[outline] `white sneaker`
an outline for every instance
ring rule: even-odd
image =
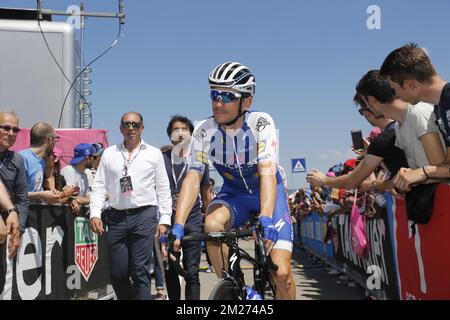
[[[206,273],[210,273],[214,272],[214,270],[213,266],[209,266],[206,270]]]

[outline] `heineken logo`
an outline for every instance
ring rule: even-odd
[[[83,217],[76,217],[74,221],[75,225],[75,262],[77,266],[81,272],[87,282],[98,259],[98,238],[96,234],[92,232],[88,219]]]

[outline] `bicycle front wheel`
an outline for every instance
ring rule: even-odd
[[[239,300],[239,293],[238,289],[230,279],[223,279],[215,286],[211,293],[209,297],[209,300]]]

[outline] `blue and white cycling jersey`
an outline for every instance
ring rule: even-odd
[[[260,213],[260,177],[258,173],[258,161],[271,161],[277,164],[277,144],[276,128],[273,120],[269,114],[262,112],[249,112],[244,115],[244,122],[242,128],[236,132],[226,132],[215,122],[214,118],[205,119],[196,126],[190,145],[190,155],[188,161],[188,171],[195,171],[203,174],[205,167],[209,160],[225,181],[218,195],[210,204],[220,203],[228,208],[231,214],[231,226],[235,228],[240,226],[248,220],[252,212]],[[279,237],[274,249],[292,250],[293,233],[291,219],[281,176],[277,168],[276,176],[277,182],[277,191],[275,207],[272,218],[275,226],[279,232]]]
[[[188,170],[194,170],[203,174],[208,158],[224,180],[224,185],[228,186],[234,189],[249,193],[259,193],[260,180],[257,166],[259,161],[266,160],[277,162],[277,141],[275,123],[269,114],[262,112],[249,112],[244,115],[244,123],[241,129],[233,136],[220,128],[213,118],[206,119],[196,126],[191,143],[191,153],[188,162]],[[281,175],[277,172],[277,183],[282,183]]]

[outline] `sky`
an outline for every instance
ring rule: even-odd
[[[371,126],[361,117],[352,101],[357,81],[369,70],[378,69],[389,52],[409,42],[415,42],[427,50],[439,74],[445,79],[450,80],[450,42],[448,36],[450,29],[450,0],[414,0],[276,0],[261,1],[169,0],[160,1],[138,0],[125,0],[126,19],[118,45],[92,66],[90,89],[93,115],[93,128],[108,130],[109,144],[122,142],[119,127],[120,116],[127,111],[133,110],[143,114],[145,126],[143,140],[157,147],[170,143],[165,127],[173,114],[182,114],[197,122],[212,115],[207,76],[214,67],[226,61],[238,61],[247,66],[255,74],[257,83],[253,109],[266,112],[272,116],[279,131],[280,163],[287,171],[289,189],[306,185],[305,173],[291,173],[291,158],[306,158],[307,171],[315,168],[323,171],[337,163],[353,157],[350,130],[361,129],[367,137]],[[95,57],[110,45],[117,35],[118,19],[88,18],[85,36],[85,56],[87,61]],[[118,0],[84,0],[85,11],[118,12]],[[80,3],[73,0],[44,0],[44,9],[61,10]],[[33,0],[0,0],[0,7],[34,8],[37,2]],[[53,17],[57,21],[65,21],[67,17]],[[375,4],[377,11],[371,9]]]

